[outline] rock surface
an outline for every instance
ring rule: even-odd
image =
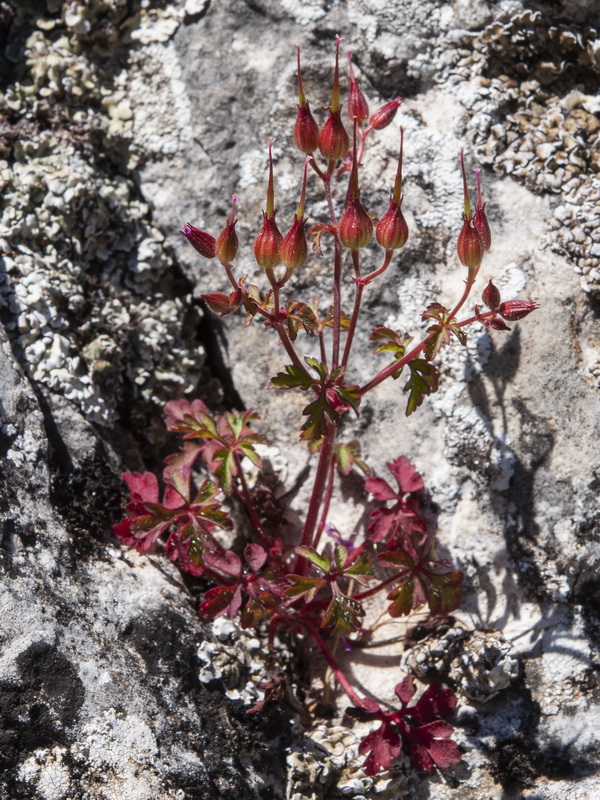
[[[2,104],[0,108],[0,248],[0,367],[1,597],[3,646],[0,661],[0,796],[4,800],[258,798],[410,797],[416,800],[590,799],[600,795],[597,740],[600,613],[599,303],[600,297],[599,148],[600,18],[596,2],[480,2],[425,0],[310,0],[134,2],[0,2]],[[290,144],[295,104],[294,44],[302,44],[306,91],[315,110],[328,101],[335,34],[344,36],[371,107],[402,94],[400,122],[405,128],[405,210],[411,233],[399,266],[368,292],[356,364],[357,380],[373,374],[368,332],[377,323],[418,333],[420,313],[429,301],[453,302],[461,287],[454,247],[462,207],[457,152],[464,143],[471,167],[481,163],[494,244],[481,270],[507,293],[537,300],[542,308],[507,334],[474,333],[466,350],[449,347],[442,357],[442,389],[407,421],[398,385],[382,384],[350,428],[373,467],[383,475],[386,460],[407,454],[422,472],[438,506],[441,547],[467,575],[467,591],[456,625],[425,638],[414,648],[366,655],[356,664],[356,680],[389,693],[403,671],[451,676],[459,694],[457,737],[465,758],[456,770],[426,779],[403,770],[374,782],[361,772],[355,732],[325,722],[308,732],[281,720],[261,720],[244,712],[260,670],[253,643],[226,627],[204,630],[184,582],[166,561],[120,550],[108,532],[121,513],[120,470],[157,467],[164,440],[158,407],[176,395],[201,396],[207,403],[241,403],[259,409],[289,481],[301,483],[294,503],[300,510],[307,488],[301,481],[307,458],[293,431],[301,406],[263,390],[266,377],[284,362],[268,330],[204,317],[198,294],[226,289],[214,262],[203,262],[175,232],[184,220],[217,233],[227,214],[231,193],[239,193],[240,270],[261,281],[250,257],[265,193],[266,141],[276,135],[276,188],[282,228],[295,211],[302,159]],[[385,209],[395,169],[396,125],[382,132],[365,154],[363,201],[379,215]],[[329,262],[314,257],[294,279],[297,293],[327,295]],[[347,531],[364,511],[359,503],[341,502],[331,508],[331,521]],[[316,222],[323,208],[311,198],[307,211]]]

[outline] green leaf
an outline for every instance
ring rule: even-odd
[[[302,370],[294,365],[285,365],[286,372],[280,372],[272,379],[268,388],[277,388],[282,389],[299,388],[302,390],[307,390],[315,383],[315,379],[308,374],[305,370]]]
[[[438,303],[432,303],[422,315],[423,319],[434,319],[438,322],[427,329],[428,337],[424,350],[425,357],[428,361],[432,361],[437,355],[443,345],[449,344],[453,335],[458,339],[461,344],[465,345],[467,341],[467,336],[465,331],[459,327],[456,318],[449,316],[450,311]]]
[[[402,359],[406,353],[406,349],[413,338],[407,335],[383,326],[379,326],[371,332],[370,339],[378,343],[374,351],[376,355],[383,352],[392,352],[396,360]],[[392,378],[397,379],[404,368],[400,367],[397,372],[393,373]]]
[[[340,424],[340,416],[327,402],[325,393],[323,390],[321,395],[303,409],[303,415],[308,416],[307,420],[301,427],[301,432],[300,439],[304,441],[312,441],[323,438],[328,433],[328,427],[327,418],[336,426]]]
[[[364,472],[366,476],[371,476],[371,470],[360,458],[361,451],[360,444],[356,439],[346,444],[336,444],[336,451],[337,466],[341,474],[345,476],[349,474],[353,466],[355,465]]]
[[[429,363],[423,359],[414,359],[408,363],[411,375],[403,390],[409,392],[406,410],[406,417],[411,414],[422,404],[424,397],[429,395],[437,390],[439,379],[438,373],[434,365]]]
[[[333,389],[340,399],[346,404],[352,407],[354,411],[358,413],[358,408],[362,399],[361,395],[358,394],[359,386],[357,385],[350,386],[335,386]]]
[[[329,573],[331,565],[330,558],[325,554],[318,554],[317,551],[312,548],[304,546],[296,547],[296,552],[300,555],[309,560],[325,574]]]
[[[354,576],[373,576],[373,565],[366,553],[362,553],[359,557],[349,568],[345,570],[344,574]]]
[[[213,455],[214,460],[220,462],[219,465],[215,471],[215,475],[221,488],[226,495],[230,495],[232,491],[232,482],[233,476],[237,473],[237,469],[235,461],[234,452],[227,448],[219,448]]]
[[[447,615],[458,608],[462,593],[462,584],[464,577],[460,571],[456,570],[439,575],[431,575],[431,587],[429,592],[428,601],[430,609],[433,614]]]
[[[305,357],[306,363],[317,373],[319,377],[321,382],[325,382],[328,376],[328,370],[326,365],[315,358],[311,357]]]
[[[334,557],[337,568],[340,572],[343,570],[347,560],[348,556],[348,551],[342,545],[336,544],[334,548]]]
[[[331,602],[327,609],[321,624],[321,628],[329,628],[332,635],[337,636],[345,636],[359,629],[365,612],[361,604],[356,600],[343,594],[337,589]]]
[[[398,617],[408,615],[413,607],[414,587],[414,579],[410,577],[403,584],[395,588],[387,597],[393,601],[388,610],[391,617]]]
[[[286,576],[291,585],[285,589],[285,597],[290,598],[298,598],[304,596],[307,602],[311,602],[321,587],[325,585],[326,581],[321,578],[313,578],[292,574]]]

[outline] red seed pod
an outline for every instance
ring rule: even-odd
[[[212,235],[193,226],[187,222],[180,231],[188,240],[198,253],[204,257],[210,259],[215,257],[216,251],[215,246],[216,244],[215,239]]]
[[[294,141],[297,148],[304,153],[310,156],[317,149],[319,132],[318,126],[310,111],[308,101],[307,100],[303,106],[299,104],[297,117],[294,129]]]
[[[535,310],[539,308],[539,304],[534,302],[526,301],[516,299],[501,303],[498,309],[498,311],[503,318],[509,321],[517,321],[522,319]]]
[[[372,114],[369,121],[372,127],[376,130],[381,130],[388,126],[393,120],[399,107],[402,102],[402,98],[397,98],[385,104]]]
[[[254,244],[254,253],[257,264],[264,268],[272,268],[276,266],[281,262],[280,251],[283,238],[275,222],[274,216],[270,218],[263,211],[263,224]]]
[[[235,229],[236,222],[235,215],[238,196],[235,193],[232,198],[232,208],[225,227],[217,239],[215,248],[217,256],[223,265],[228,265],[235,259],[238,248],[238,238]]]
[[[480,178],[480,170],[476,168],[477,192],[477,203],[474,218],[474,225],[480,237],[484,251],[490,250],[491,245],[491,234],[485,211],[486,203],[482,201]]]
[[[266,269],[271,269],[280,263],[280,248],[283,238],[275,222],[273,175],[272,142],[270,140],[268,149],[269,153],[269,175],[266,210],[263,214],[263,224],[254,244],[254,254],[258,265]]]
[[[342,38],[336,37],[336,52],[334,76],[331,103],[329,109],[329,116],[318,134],[318,146],[323,157],[329,160],[337,160],[344,157],[349,147],[349,138],[341,120],[341,111],[339,95],[339,49]]]
[[[352,250],[357,250],[367,245],[372,237],[373,229],[373,224],[371,219],[359,200],[347,200],[339,225],[339,233],[342,244]]]
[[[338,110],[329,114],[328,118],[321,129],[318,135],[318,146],[320,151],[324,158],[331,160],[337,160],[345,156],[349,148],[349,137],[341,120],[341,111]]]
[[[298,85],[298,113],[294,129],[294,141],[297,147],[300,151],[310,155],[318,148],[318,135],[319,131],[318,126],[310,111],[309,104],[305,97],[302,83],[300,63],[300,47],[297,45],[297,55],[298,71],[297,75]]]
[[[303,265],[307,258],[308,252],[305,231],[305,220],[295,218],[291,228],[284,238],[280,248],[280,252],[281,262],[290,270],[294,270]]]
[[[396,203],[392,200],[388,209],[377,225],[376,230],[376,237],[379,244],[387,250],[391,250],[398,249],[404,246],[408,238],[409,233],[407,224],[401,210],[401,204]]]
[[[458,238],[457,247],[457,253],[460,260],[464,265],[471,269],[479,267],[481,263],[483,255],[483,249],[479,235],[472,224],[463,213],[463,226]]]
[[[349,72],[349,78],[350,82],[348,104],[348,113],[350,120],[357,119],[359,124],[365,121],[369,115],[368,104],[360,88],[354,73],[352,61],[352,53],[348,50]]]
[[[482,299],[486,306],[494,311],[498,310],[501,300],[500,292],[490,279],[490,281],[482,293]]]
[[[491,244],[491,234],[485,211],[485,202],[481,207],[477,205],[473,220],[475,228],[479,236],[484,251],[490,250]]]

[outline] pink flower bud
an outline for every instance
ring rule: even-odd
[[[473,223],[468,220],[465,214],[463,214],[463,226],[458,238],[457,247],[457,253],[461,263],[471,269],[479,267],[481,263],[483,255],[483,249],[479,235],[475,229]]]
[[[214,258],[216,253],[215,246],[216,242],[214,237],[208,233],[201,230],[187,223],[180,231],[188,240],[197,252],[204,257],[209,259]]]
[[[358,81],[355,76],[352,63],[352,53],[348,50],[349,72],[349,77],[350,81],[348,105],[348,113],[350,120],[357,119],[359,124],[365,121],[369,117],[368,104],[359,86]]]
[[[309,104],[305,97],[302,82],[300,64],[300,47],[297,45],[298,79],[298,113],[294,129],[294,141],[297,147],[300,151],[310,155],[318,148],[318,135],[319,131],[318,126],[310,111]]]
[[[372,127],[376,130],[381,130],[388,126],[393,120],[399,107],[402,102],[402,98],[397,98],[385,104],[372,114],[369,121]]]
[[[517,321],[522,319],[539,307],[538,303],[515,299],[501,303],[498,309],[498,311],[503,318],[509,321]]]
[[[217,239],[215,248],[217,256],[223,265],[229,265],[235,258],[238,248],[238,238],[235,229],[236,222],[235,213],[238,196],[234,194],[232,198],[232,208],[225,227]]]
[[[486,306],[492,310],[497,311],[501,301],[501,297],[500,292],[490,279],[490,281],[482,293],[482,299]]]
[[[396,203],[392,200],[388,209],[377,225],[376,230],[376,237],[379,244],[387,250],[391,250],[398,249],[404,246],[408,238],[408,227],[401,210],[401,204]]]

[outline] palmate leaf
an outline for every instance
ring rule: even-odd
[[[289,573],[286,577],[290,584],[285,590],[285,598],[299,598],[304,596],[307,602],[312,601],[317,593],[328,582],[321,578],[313,578]]]
[[[462,585],[464,578],[464,574],[457,570],[441,574],[433,575],[428,597],[428,602],[430,609],[433,614],[446,615],[457,609],[459,605],[462,594]]]
[[[409,392],[406,410],[406,416],[410,415],[422,404],[424,397],[438,390],[439,375],[434,365],[429,363],[423,359],[414,359],[408,363],[411,374],[409,379],[402,390]]]
[[[328,420],[335,425],[339,425],[341,420],[339,415],[328,403],[326,397],[325,390],[323,390],[320,396],[316,398],[313,402],[306,406],[302,413],[309,418],[306,421],[301,427],[301,432],[300,439],[304,441],[312,441],[323,438],[328,433]]]
[[[280,372],[271,380],[268,388],[286,389],[295,388],[299,388],[302,390],[307,390],[315,383],[315,379],[305,371],[293,365],[285,365],[285,372]]]
[[[365,612],[360,602],[342,593],[334,582],[331,587],[336,589],[331,602],[326,611],[320,627],[329,629],[331,634],[335,636],[345,636],[359,629]]]
[[[358,467],[367,477],[373,473],[366,463],[360,458],[361,452],[360,444],[356,439],[346,444],[338,443],[336,446],[336,455],[337,467],[342,475],[348,476],[353,466]]]
[[[391,352],[396,360],[402,359],[406,353],[406,349],[413,338],[406,334],[401,334],[400,332],[384,326],[379,326],[372,331],[370,335],[371,340],[378,343],[374,351],[375,354],[386,352]],[[400,367],[392,376],[394,380],[398,378],[402,372],[403,367]]]
[[[465,331],[459,327],[456,318],[449,316],[450,311],[437,302],[429,305],[425,312],[421,315],[423,319],[431,319],[436,320],[436,324],[432,325],[427,330],[428,336],[423,353],[428,361],[432,361],[437,355],[442,346],[450,343],[452,336],[455,336],[461,344],[466,345],[467,341],[467,336]]]

